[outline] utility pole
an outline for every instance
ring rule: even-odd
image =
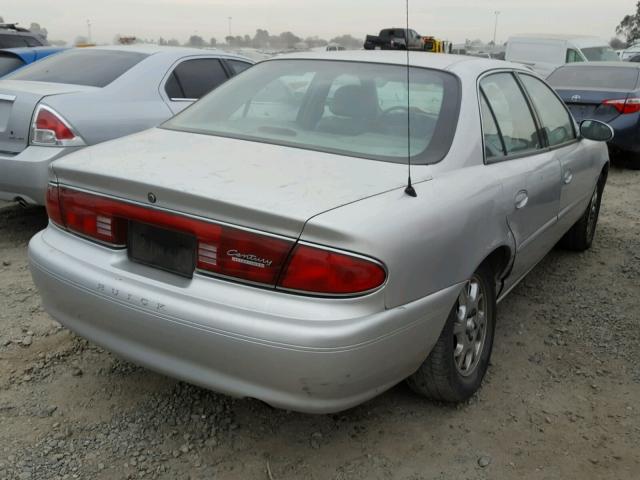
[[[92,43],[91,36],[91,25],[90,20],[87,19],[87,30],[88,34],[87,39],[87,43],[91,44]]]
[[[494,13],[495,17],[494,30],[493,41],[493,45],[495,49],[496,46],[497,32],[498,22],[498,18],[501,12],[499,11],[495,11]]]
[[[229,36],[232,36],[232,18],[230,15],[228,18],[228,31]]]

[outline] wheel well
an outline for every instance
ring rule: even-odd
[[[491,269],[495,276],[497,282],[501,281],[505,276],[506,270],[509,265],[511,258],[511,251],[509,247],[505,246],[497,247],[490,255],[489,254],[481,264],[487,264]]]

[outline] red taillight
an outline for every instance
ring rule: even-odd
[[[74,138],[75,136],[71,130],[63,121],[63,120],[51,111],[44,109],[40,109],[37,114],[35,122],[36,129],[43,130],[47,130],[53,132],[57,140],[69,140]]]
[[[215,235],[198,236],[198,250],[197,265],[200,270],[257,283],[275,286],[280,272],[293,245],[293,241],[264,235],[224,226],[217,226],[217,231]]]
[[[77,135],[66,121],[59,114],[49,107],[43,105],[39,105],[36,110],[30,134],[30,140],[33,145],[50,146],[84,146],[85,144],[82,138]]]
[[[107,198],[76,191],[61,187],[59,194],[62,223],[66,228],[79,234],[113,246],[125,247],[127,239],[127,217],[124,213],[128,205]]]
[[[299,243],[294,249],[294,241],[287,239],[218,224],[180,214],[172,213],[62,187],[50,185],[47,194],[47,211],[52,222],[75,233],[114,247],[126,247],[129,221],[146,223],[159,227],[191,234],[197,239],[196,265],[200,271],[268,286],[319,295],[353,295],[371,291],[381,286],[386,278],[386,272],[379,263],[362,257]]]
[[[631,114],[640,112],[640,98],[631,97],[633,98],[623,99],[606,100],[601,104],[611,106],[617,110],[621,114]]]
[[[59,190],[58,186],[54,185],[49,185],[47,190],[46,201],[46,210],[49,218],[55,223],[59,225],[63,225],[62,216],[60,208],[59,194]]]
[[[381,286],[386,278],[386,273],[383,267],[376,262],[360,257],[300,244],[295,248],[278,286],[285,289],[304,292],[331,295],[342,295],[357,294],[373,290]]]
[[[135,221],[149,224],[159,227],[191,234],[198,240],[197,268],[204,271],[257,283],[274,286],[294,242],[289,240],[251,232],[240,229],[212,223],[186,216],[167,212],[62,187],[49,186],[48,203],[51,197],[50,218],[57,224],[73,232],[115,247],[124,247],[127,243],[128,221]],[[56,205],[52,200],[56,198],[60,199]]]

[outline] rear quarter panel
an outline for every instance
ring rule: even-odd
[[[451,71],[461,79],[461,104],[459,118],[451,148],[445,159],[434,165],[414,165],[411,172],[414,178],[431,179],[414,184],[417,194],[416,199],[406,195],[403,189],[394,190],[323,213],[310,219],[303,229],[302,239],[371,256],[383,262],[388,270],[388,279],[385,288],[385,302],[387,309],[400,306],[466,280],[493,251],[500,247],[507,247],[510,253],[509,266],[513,259],[515,243],[506,221],[507,209],[514,206],[511,198],[506,198],[501,183],[484,164],[482,139],[476,83],[485,60],[462,62]],[[407,178],[407,165],[397,165],[398,178]]]
[[[386,193],[327,212],[310,220],[303,230],[302,239],[371,256],[383,262],[389,271],[385,291],[385,302],[387,309],[400,306],[468,279],[488,255],[500,246],[507,246],[513,251],[513,240],[506,223],[502,185],[491,177],[482,164],[441,174],[431,180],[415,185],[418,198],[408,197],[402,189]]]

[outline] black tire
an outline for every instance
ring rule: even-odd
[[[604,181],[602,176],[596,186],[590,201],[584,213],[580,218],[563,237],[560,242],[560,246],[565,249],[580,252],[588,250],[591,246],[594,240],[601,204],[602,195],[604,188]]]
[[[488,265],[483,265],[477,270],[464,288],[469,288],[470,282],[477,281],[481,286],[485,300],[484,309],[486,322],[484,340],[473,369],[469,369],[463,374],[460,370],[455,354],[456,347],[459,343],[455,331],[460,324],[460,310],[463,292],[451,310],[450,314],[437,342],[427,358],[421,366],[407,381],[411,389],[417,393],[433,400],[456,403],[462,402],[468,399],[477,392],[481,385],[489,364],[494,338],[497,311],[496,304],[495,279],[491,270]]]

